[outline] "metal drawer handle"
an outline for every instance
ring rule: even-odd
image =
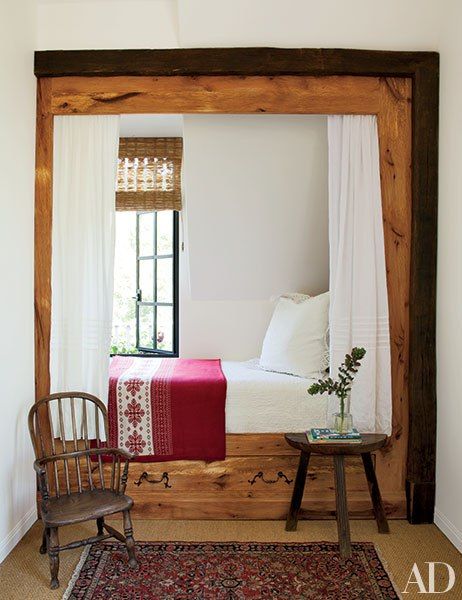
[[[157,480],[155,479],[149,479],[149,476],[147,472],[143,472],[139,478],[138,480],[134,481],[134,485],[140,486],[145,480],[147,483],[154,484],[163,483],[165,488],[170,488],[173,486],[169,484],[169,476],[167,472],[163,473],[161,478]]]
[[[286,484],[290,485],[293,480],[289,480],[285,474],[281,470],[277,474],[277,479],[265,479],[263,471],[259,471],[259,472],[255,474],[253,478],[248,480],[250,485],[254,485],[258,479],[261,479],[264,483],[269,484],[273,484],[277,482],[282,479]]]

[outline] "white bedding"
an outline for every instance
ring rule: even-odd
[[[306,390],[315,379],[308,379],[277,373],[265,371],[259,368],[255,361],[240,362],[222,361],[222,369],[227,381],[226,412],[226,433],[300,432],[312,427],[324,427],[326,423],[327,401],[326,396],[309,396]]]

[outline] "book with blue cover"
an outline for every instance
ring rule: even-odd
[[[360,434],[357,429],[354,429],[349,433],[342,434],[332,429],[326,428],[313,428],[306,432],[308,441],[313,444],[320,443],[361,443],[362,439]]]

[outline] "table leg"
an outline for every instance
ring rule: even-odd
[[[343,558],[347,558],[351,556],[350,528],[349,527],[348,512],[345,480],[344,455],[334,455],[334,471],[335,483],[336,505],[336,512],[338,533],[340,550],[340,554]]]
[[[291,501],[290,507],[286,522],[286,531],[295,531],[297,527],[298,515],[302,500],[304,491],[308,466],[309,462],[310,454],[302,451],[301,453]]]
[[[373,464],[371,453],[365,453],[360,455],[362,458],[371,498],[375,517],[377,523],[378,531],[381,533],[389,533],[389,527],[382,501],[380,491]]]

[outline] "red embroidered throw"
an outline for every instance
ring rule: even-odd
[[[199,360],[195,359],[127,357],[114,356],[110,368],[108,409],[110,446],[125,449],[135,455],[135,461],[144,462],[179,460],[223,460],[225,456],[225,416],[226,380],[222,372],[220,360]]]

